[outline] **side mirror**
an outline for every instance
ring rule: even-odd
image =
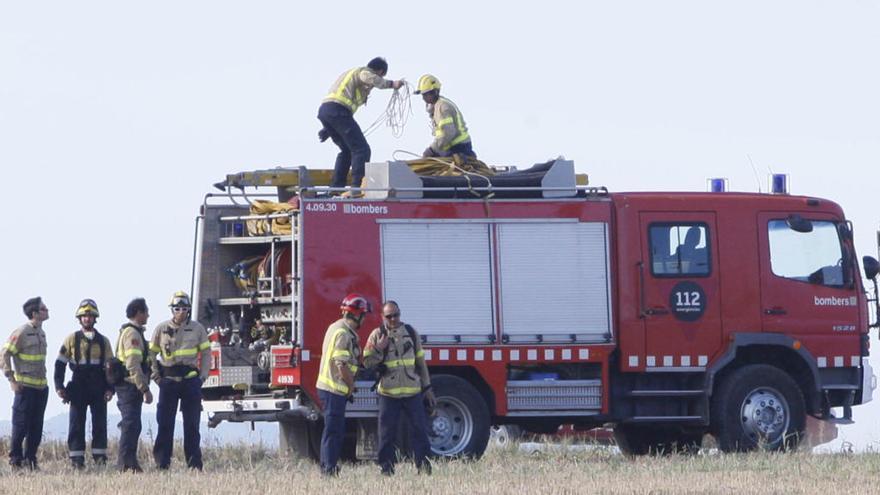
[[[870,256],[865,256],[862,258],[864,271],[867,279],[874,280],[880,272],[880,261]]]
[[[802,233],[808,233],[813,231],[813,225],[811,221],[804,218],[797,214],[790,214],[786,220],[786,223],[789,228],[797,232]]]

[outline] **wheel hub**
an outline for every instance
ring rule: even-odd
[[[463,451],[470,441],[473,434],[473,419],[469,410],[462,402],[453,397],[438,397],[438,401],[434,416],[431,420],[430,428],[431,432],[430,439],[431,448],[434,453],[440,455],[456,455]]]
[[[754,441],[762,441],[774,446],[780,440],[789,427],[790,419],[789,406],[783,395],[774,389],[763,387],[754,390],[746,396],[741,409],[741,418],[743,429],[747,436]]]

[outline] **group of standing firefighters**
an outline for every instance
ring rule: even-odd
[[[68,451],[73,468],[85,467],[87,411],[91,412],[92,433],[91,454],[96,465],[107,463],[107,404],[115,394],[121,415],[118,466],[123,471],[142,472],[137,456],[143,403],[152,404],[151,380],[158,384],[157,427],[153,456],[158,469],[169,469],[172,452],[175,417],[179,406],[183,419],[185,460],[189,468],[202,470],[199,426],[201,411],[201,387],[208,375],[210,360],[208,333],[201,324],[190,319],[192,303],[186,292],[178,291],[171,298],[172,318],[157,325],[148,344],[145,331],[150,312],[143,297],[132,300],[125,309],[128,320],[120,329],[115,347],[94,326],[100,314],[95,300],[83,299],[75,313],[81,328],[65,338],[55,363],[53,383],[57,396],[69,406]],[[322,474],[336,475],[345,431],[345,405],[353,400],[355,376],[360,367],[376,371],[379,412],[379,463],[382,474],[393,475],[396,456],[395,438],[402,413],[408,415],[413,455],[419,472],[430,474],[427,414],[436,406],[420,340],[414,329],[400,320],[400,307],[392,300],[382,304],[382,325],[371,333],[362,354],[356,333],[371,306],[365,297],[352,293],[341,302],[342,318],[330,325],[325,335],[317,386],[324,417],[320,457]],[[37,453],[41,440],[49,385],[46,366],[47,344],[42,325],[49,317],[48,309],[40,297],[28,299],[22,307],[28,322],[14,330],[0,352],[0,366],[14,393],[10,462],[13,467],[37,469]],[[351,170],[353,187],[360,187],[372,152],[353,114],[366,102],[371,89],[403,88],[403,80],[385,80],[389,64],[378,56],[363,67],[355,67],[340,75],[319,107],[318,118],[323,126],[319,134],[321,142],[329,138],[340,148],[330,187],[345,188]],[[422,157],[449,157],[456,153],[466,158],[476,158],[464,119],[454,102],[440,95],[441,82],[431,74],[421,76],[414,94],[421,94],[432,121],[434,139]],[[65,384],[67,367],[72,371],[72,378]]]
[[[183,418],[185,460],[189,468],[202,470],[199,427],[201,412],[201,388],[210,367],[210,343],[204,326],[190,319],[191,301],[185,292],[176,292],[169,303],[172,317],[156,326],[148,344],[144,331],[150,314],[144,298],[133,299],[126,308],[127,322],[120,328],[114,352],[110,340],[94,327],[100,314],[95,300],[83,299],[75,313],[81,327],[65,338],[55,362],[54,385],[57,396],[69,407],[68,449],[71,465],[79,470],[85,466],[87,410],[91,412],[92,428],[91,454],[95,464],[102,465],[107,461],[107,404],[115,394],[121,416],[117,467],[123,471],[142,472],[137,456],[143,403],[151,404],[150,379],[158,385],[157,422],[158,430],[153,449],[153,458],[160,471],[170,467],[176,413],[179,405]],[[336,476],[345,430],[345,408],[355,394],[355,377],[360,367],[376,371],[379,414],[379,463],[382,474],[393,475],[397,453],[395,443],[400,416],[405,413],[409,421],[414,460],[420,473],[430,474],[428,427],[428,415],[436,404],[419,336],[411,326],[402,322],[399,304],[390,300],[382,305],[382,324],[371,332],[362,353],[356,331],[373,308],[366,298],[358,294],[350,294],[341,302],[341,318],[330,325],[325,334],[317,386],[324,417],[320,456],[322,474]],[[0,351],[0,366],[14,393],[10,463],[15,468],[37,469],[37,452],[42,438],[43,420],[48,397],[48,386],[46,362],[47,344],[43,323],[50,317],[48,308],[39,296],[26,301],[22,308],[29,321],[13,331]],[[66,369],[72,370],[72,378],[65,385]]]
[[[159,387],[157,410],[157,433],[152,455],[159,469],[170,468],[176,413],[179,405],[183,417],[185,458],[189,468],[202,469],[199,427],[201,411],[201,385],[208,375],[210,356],[207,332],[201,324],[190,320],[191,300],[183,291],[173,294],[170,304],[172,318],[157,325],[148,344],[145,333],[150,311],[143,297],[132,300],[126,308],[127,322],[120,328],[114,352],[109,339],[94,327],[100,313],[94,300],[84,299],[75,312],[81,328],[65,337],[56,359],[53,380],[56,393],[64,404],[69,404],[68,450],[72,466],[79,469],[85,466],[86,449],[85,434],[87,411],[91,412],[92,432],[91,455],[96,464],[105,464],[107,460],[107,404],[115,394],[121,415],[118,466],[123,471],[142,472],[137,455],[140,434],[142,405],[154,401],[148,384],[152,379]],[[0,351],[0,366],[15,395],[12,408],[12,429],[9,464],[14,468],[37,469],[37,452],[42,439],[43,419],[48,398],[47,345],[43,324],[49,317],[49,310],[39,296],[26,301],[22,308],[29,321],[12,332]],[[69,366],[72,378],[65,384],[66,370]]]

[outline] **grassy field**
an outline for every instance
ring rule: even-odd
[[[308,493],[406,494],[421,493],[474,494],[493,493],[626,493],[647,494],[712,493],[735,494],[766,493],[880,493],[880,454],[831,454],[817,455],[808,453],[731,455],[711,454],[679,456],[628,458],[607,447],[572,449],[560,448],[538,453],[523,453],[517,445],[488,451],[485,457],[478,462],[436,461],[433,477],[419,476],[411,465],[401,465],[395,478],[381,477],[373,464],[344,465],[339,479],[323,479],[313,463],[287,460],[271,450],[258,447],[213,447],[205,449],[205,469],[203,473],[191,472],[182,467],[181,448],[175,448],[176,459],[170,471],[161,473],[154,470],[144,454],[143,464],[147,471],[142,474],[121,474],[110,468],[89,467],[82,473],[67,468],[66,449],[61,442],[49,442],[42,451],[41,473],[13,472],[4,464],[0,469],[0,493],[49,493],[106,494],[142,492],[165,494],[209,493],[214,494],[275,494]],[[6,456],[4,438],[0,443],[0,455]]]

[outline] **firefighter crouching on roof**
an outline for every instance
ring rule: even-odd
[[[431,74],[425,74],[419,80],[417,89],[413,94],[421,94],[431,121],[434,138],[431,144],[423,153],[422,157],[448,157],[459,154],[465,157],[476,158],[467,126],[459,109],[452,101],[445,97],[440,96],[441,82]]]
[[[407,414],[411,429],[410,433],[415,463],[420,473],[431,474],[431,465],[427,458],[430,448],[428,433],[426,406],[432,410],[436,404],[419,336],[413,328],[400,320],[400,308],[395,301],[387,301],[382,308],[383,324],[370,333],[364,352],[364,367],[370,369],[376,368],[379,375],[377,391],[379,396],[379,448],[378,461],[383,475],[393,475],[396,454],[394,441],[401,413]]]
[[[39,296],[27,300],[23,306],[23,310],[29,321],[12,332],[6,343],[0,350],[0,368],[8,380],[15,395],[12,405],[12,432],[10,441],[9,462],[13,469],[21,468],[23,464],[34,471],[38,469],[36,456],[42,438],[43,420],[48,397],[48,391],[45,360],[47,348],[46,336],[42,328],[42,323],[49,318],[48,309]],[[26,440],[25,452],[22,452],[22,443]]]
[[[55,363],[54,380],[56,393],[64,403],[69,403],[68,451],[72,466],[77,469],[84,469],[86,448],[85,435],[87,411],[91,410],[92,436],[91,454],[96,464],[105,465],[107,457],[107,402],[113,397],[113,392],[106,379],[105,370],[105,363],[114,357],[110,341],[96,330],[94,324],[100,315],[96,302],[91,299],[84,299],[77,308],[75,316],[80,322],[81,328],[66,337],[60,349]],[[72,371],[72,379],[65,385],[65,370],[68,365]]]
[[[348,295],[341,303],[342,318],[331,324],[326,331],[323,342],[319,373],[317,383],[318,395],[323,408],[324,426],[321,442],[320,460],[322,474],[330,476],[338,475],[339,469],[337,464],[342,448],[345,431],[345,413],[347,401],[353,400],[355,389],[355,377],[358,369],[360,353],[357,331],[366,315],[371,312],[371,306],[365,297],[354,293]]]
[[[207,377],[210,365],[210,343],[205,329],[200,323],[190,321],[191,299],[185,292],[179,291],[173,295],[169,306],[172,311],[172,319],[161,323],[155,328],[150,345],[151,356],[156,355],[152,362],[152,377],[159,386],[157,409],[157,434],[153,450],[154,459],[159,469],[169,469],[171,460],[176,413],[179,401],[183,420],[185,457],[188,468],[202,470],[199,426],[201,411],[201,385]]]
[[[142,425],[141,421],[142,405],[152,403],[153,397],[149,388],[149,378],[150,372],[147,340],[144,334],[149,312],[145,299],[137,297],[126,306],[126,317],[130,320],[121,327],[117,345],[117,359],[124,365],[123,381],[116,386],[117,404],[121,417],[119,425],[120,431],[118,460],[117,465],[121,471],[141,472],[137,452]]]

